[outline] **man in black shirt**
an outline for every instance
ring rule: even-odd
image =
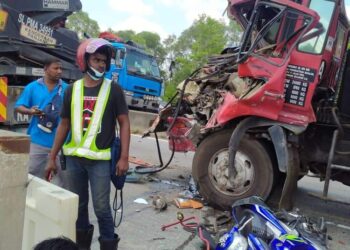
[[[117,164],[117,175],[125,175],[129,167],[128,162],[130,138],[130,124],[128,116],[128,111],[123,92],[120,86],[103,77],[104,73],[109,70],[113,49],[112,45],[102,38],[89,39],[81,43],[77,52],[77,62],[81,70],[85,73],[83,79],[77,81],[66,90],[64,100],[60,123],[57,131],[46,173],[56,170],[55,160],[59,151],[64,143],[63,150],[66,160],[66,169],[63,174],[69,190],[79,195],[79,205],[78,218],[76,223],[77,233],[77,242],[80,248],[86,249],[90,248],[93,231],[93,226],[89,223],[88,208],[88,184],[90,184],[94,209],[98,220],[100,235],[99,240],[101,249],[117,249],[119,238],[114,232],[114,227],[110,204],[110,170],[111,148],[115,135],[116,122],[118,122],[120,129],[121,149],[120,158]],[[70,135],[66,141],[69,131]]]

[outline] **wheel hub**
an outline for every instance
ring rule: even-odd
[[[229,158],[228,149],[223,149],[214,154],[210,160],[209,165],[209,176],[210,180],[214,186],[218,191],[227,195],[234,196],[238,196],[243,194],[248,191],[253,183],[254,179],[254,167],[251,161],[248,156],[243,153],[239,151],[236,153],[235,162],[235,168],[237,172],[236,176],[229,178],[229,173],[228,168]]]

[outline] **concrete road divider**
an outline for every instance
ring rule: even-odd
[[[0,210],[0,249],[21,249],[22,245],[22,241],[26,193],[27,175],[27,166],[29,147],[29,137],[25,135],[4,130],[0,130]]]
[[[150,122],[156,118],[157,114],[153,113],[139,111],[129,110],[129,116],[131,127],[131,132],[134,133],[141,134],[150,127]]]
[[[78,211],[78,195],[32,175],[28,174],[28,182],[26,202],[25,215],[23,234],[23,241],[22,250],[28,250],[32,249],[34,245],[46,239],[61,236],[65,236],[75,241],[75,223],[77,219]],[[15,248],[7,248],[11,250]]]

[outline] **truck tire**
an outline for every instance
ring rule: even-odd
[[[197,149],[193,161],[192,173],[195,181],[198,186],[198,191],[209,204],[220,209],[230,209],[232,204],[237,200],[254,195],[257,195],[266,200],[270,193],[274,182],[274,176],[273,165],[268,152],[259,141],[245,137],[241,141],[235,160],[235,165],[238,173],[233,182],[230,182],[228,176],[228,146],[232,130],[224,130],[213,134],[204,139]]]

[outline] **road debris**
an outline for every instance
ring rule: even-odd
[[[192,175],[191,174],[189,181],[189,187],[188,189],[193,195],[195,197],[199,196],[199,194],[197,186],[194,180]]]
[[[154,208],[160,212],[160,211],[164,211],[167,207],[167,202],[165,197],[164,196],[156,195],[152,197],[152,204]]]
[[[205,249],[209,250],[215,248],[215,244],[212,240],[208,240],[205,236],[209,235],[204,227],[199,223],[199,219],[195,216],[190,217],[186,218],[184,216],[181,212],[177,212],[177,221],[170,224],[164,225],[161,226],[161,230],[164,231],[168,228],[172,227],[179,224],[183,227],[183,229],[191,233],[190,237],[182,244],[178,247],[177,246],[176,250],[184,249],[184,247],[198,235],[200,239],[204,242],[206,246]]]
[[[180,184],[173,181],[165,180],[161,180],[162,183],[174,186],[180,187],[183,185],[180,185]]]
[[[194,198],[194,196],[192,192],[188,190],[185,190],[181,192],[177,195],[181,198],[190,199],[192,199]]]
[[[148,202],[143,198],[138,198],[134,200],[135,203],[148,205]]]
[[[137,158],[133,156],[129,156],[129,160],[128,158],[129,163],[133,163],[133,164],[142,166],[146,167],[150,167],[154,166],[150,163],[143,160]]]
[[[129,168],[128,172],[127,173],[126,180],[124,180],[128,183],[138,183],[142,181],[143,180],[143,176],[139,174],[137,174],[134,170],[134,168]]]
[[[198,201],[191,199],[176,198],[174,199],[175,205],[179,208],[190,208],[199,209],[203,207],[203,204],[199,201]]]

